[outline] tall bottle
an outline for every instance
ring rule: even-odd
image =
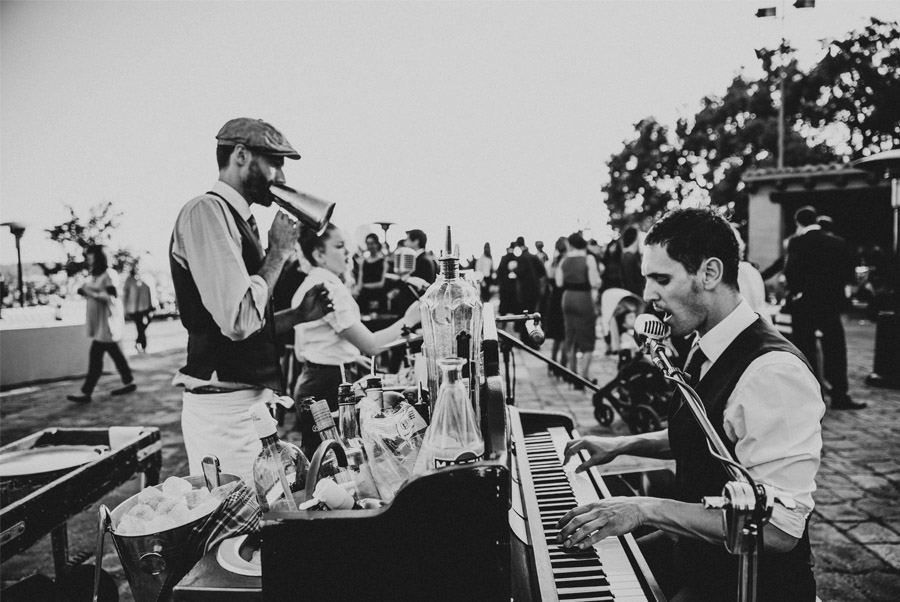
[[[423,351],[426,359],[428,387],[430,395],[432,416],[435,410],[435,403],[441,383],[442,373],[437,361],[449,357],[465,358],[466,362],[462,372],[467,381],[469,399],[476,411],[480,411],[481,344],[482,334],[482,307],[479,291],[459,274],[459,251],[452,248],[451,229],[447,226],[445,247],[439,260],[441,264],[441,274],[421,298],[421,306],[423,341]]]
[[[484,459],[484,442],[472,407],[469,401],[462,379],[462,369],[465,362],[460,358],[446,358],[438,362],[442,372],[442,383],[440,387],[434,413],[418,456],[414,472],[418,474],[446,467],[476,462]]]
[[[347,469],[339,468],[332,454],[323,466],[319,476],[332,476],[337,483],[342,486],[358,501],[364,499],[380,499],[374,481],[371,477],[363,451],[358,447],[352,446],[341,437],[326,401],[320,400],[312,404],[311,409],[316,422],[316,429],[323,440],[334,440],[341,444],[347,457],[348,465]],[[355,410],[351,404],[343,404],[348,405]]]
[[[339,415],[338,420],[339,434],[348,459],[348,464],[353,474],[359,500],[368,498],[380,500],[381,496],[377,487],[362,440],[355,405],[356,401],[352,391],[352,385],[348,383],[342,383],[338,390]]]
[[[252,421],[262,444],[262,450],[254,461],[252,470],[254,485],[261,509],[264,514],[272,510],[297,510],[297,504],[305,501],[305,489],[310,463],[298,447],[289,442],[280,440],[277,434],[277,422],[271,415],[265,403],[261,402],[253,405],[249,410]]]

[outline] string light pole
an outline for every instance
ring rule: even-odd
[[[769,7],[757,9],[756,18],[772,18],[779,17],[781,24],[781,42],[778,50],[779,60],[779,92],[777,150],[777,167],[780,171],[784,167],[785,115],[785,56],[789,47],[784,34],[785,2],[782,0],[779,14],[778,7]],[[796,0],[792,5],[798,9],[810,9],[815,7],[815,0]],[[762,58],[762,53],[757,50],[757,56]]]

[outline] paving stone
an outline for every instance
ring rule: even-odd
[[[896,495],[898,492],[896,486],[888,480],[881,476],[870,474],[854,474],[849,477],[851,481],[857,484],[861,488],[867,492],[882,496]]]
[[[890,565],[889,566],[895,570],[900,570],[900,544],[869,544],[868,548]]]
[[[841,574],[829,572],[818,573],[819,566],[815,566],[817,595],[822,602],[871,602],[870,598],[860,591],[857,577],[845,574]]]
[[[854,502],[858,509],[865,512],[878,519],[891,519],[900,518],[900,505],[897,504],[897,499],[883,499],[863,498]]]
[[[854,502],[844,502],[837,504],[816,506],[814,512],[819,515],[824,519],[831,522],[846,521],[856,521],[865,520],[869,518],[868,514],[862,510],[857,508]]]
[[[900,543],[900,534],[887,527],[874,522],[863,522],[847,530],[848,536],[862,543],[868,544],[873,543]]]
[[[860,591],[865,594],[870,601],[875,602],[897,602],[900,591],[900,574],[877,571],[860,577]]]

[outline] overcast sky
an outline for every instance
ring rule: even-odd
[[[28,224],[22,247],[24,261],[62,259],[58,247],[47,240],[43,230],[66,219],[66,202],[86,216],[90,206],[110,199],[124,214],[112,244],[150,253],[153,264],[165,266],[168,239],[179,207],[210,187],[217,177],[214,135],[226,120],[243,115],[265,119],[280,129],[304,158],[286,162],[285,174],[290,186],[337,203],[333,220],[353,236],[375,220],[399,222],[388,232],[391,246],[412,226],[425,229],[438,249],[445,225],[453,226],[464,255],[480,253],[483,242],[491,242],[496,258],[516,235],[548,242],[585,226],[602,239],[606,217],[600,188],[606,179],[605,163],[642,118],[652,116],[671,126],[679,115],[693,116],[701,96],[721,93],[742,67],[750,78],[761,74],[754,48],[776,45],[783,28],[779,20],[754,18],[755,9],[782,2],[728,0],[533,2],[1,2],[0,14],[0,218]],[[866,23],[869,17],[900,20],[900,0],[818,0],[816,9],[799,11],[788,2],[783,30],[808,66],[816,58],[819,38],[839,36]],[[14,239],[5,227],[0,234],[1,263],[15,262]],[[265,231],[274,212],[253,207]]]

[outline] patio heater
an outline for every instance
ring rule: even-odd
[[[893,227],[893,239],[890,272],[887,276],[890,286],[887,302],[883,305],[879,303],[880,310],[877,317],[874,366],[873,371],[866,379],[866,384],[879,387],[900,388],[900,250],[897,245],[900,241],[900,148],[875,154],[852,162],[854,167],[871,172],[875,176],[891,179],[891,200]]]
[[[0,225],[8,227],[15,238],[16,242],[18,278],[19,301],[22,308],[25,305],[24,300],[23,272],[21,257],[21,253],[20,242],[26,228],[25,224],[18,222],[5,222]]]

